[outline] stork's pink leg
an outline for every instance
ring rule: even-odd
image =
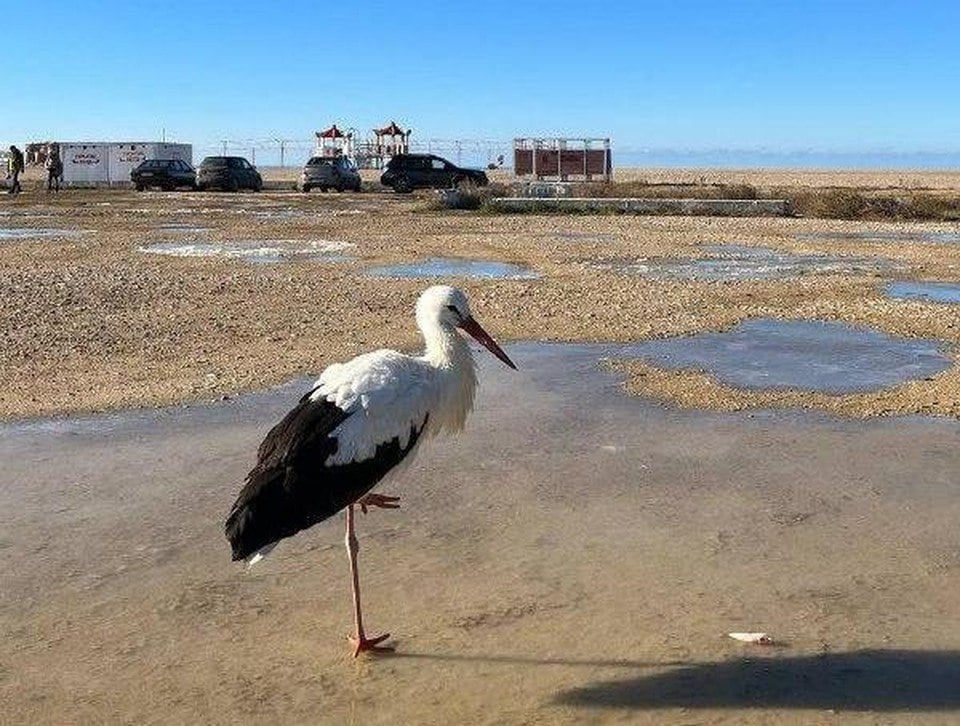
[[[357,554],[359,550],[359,545],[355,534],[354,521],[354,505],[350,504],[347,509],[346,516],[346,544],[350,561],[355,622],[355,637],[348,638],[354,647],[354,657],[358,656],[361,651],[388,651],[393,650],[393,646],[384,646],[378,645],[391,636],[389,633],[368,639],[365,635],[362,620],[359,580],[357,564]]]

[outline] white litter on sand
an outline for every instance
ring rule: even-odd
[[[728,637],[742,642],[763,645],[770,645],[774,642],[767,633],[761,632],[733,632],[728,633]]]

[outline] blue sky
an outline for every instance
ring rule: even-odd
[[[674,0],[670,2],[363,2],[249,1],[41,0],[5,8],[0,128],[3,143],[40,139],[152,139],[165,127],[168,137],[203,145],[221,139],[304,138],[333,121],[365,131],[392,119],[413,128],[415,137],[509,139],[517,135],[611,135],[617,148],[960,151],[960,2],[759,2]]]

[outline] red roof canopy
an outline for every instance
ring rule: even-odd
[[[397,135],[401,136],[405,134],[404,130],[397,125],[394,121],[391,121],[389,125],[379,129],[374,129],[375,134],[381,136],[386,135],[397,136]]]
[[[321,138],[344,138],[345,134],[341,130],[337,128],[336,124],[334,124],[329,128],[321,132],[317,132],[316,135]]]

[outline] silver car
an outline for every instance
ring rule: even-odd
[[[348,189],[357,192],[361,191],[361,179],[356,167],[347,157],[337,156],[335,157],[313,157],[309,159],[303,168],[300,182],[300,189],[304,192],[308,192],[312,189],[317,188],[324,192],[331,188],[341,192]]]

